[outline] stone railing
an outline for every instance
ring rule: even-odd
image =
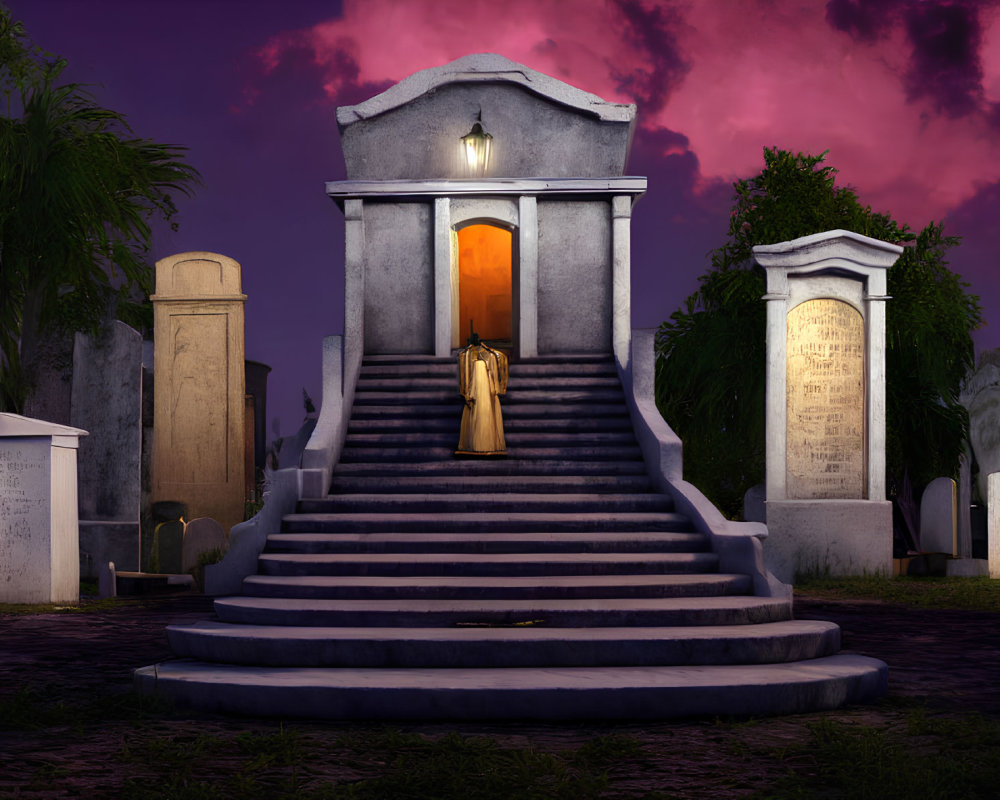
[[[710,501],[693,485],[682,479],[682,443],[659,413],[655,401],[655,360],[654,345],[655,329],[633,329],[628,360],[618,359],[619,374],[624,388],[635,432],[652,479],[659,490],[671,496],[677,511],[688,516],[697,530],[710,536],[713,551],[719,556],[721,572],[751,575],[754,583],[754,593],[759,596],[791,597],[792,587],[779,580],[765,567],[762,544],[767,535],[767,527],[761,522],[737,522],[726,519]]]

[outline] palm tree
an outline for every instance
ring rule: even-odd
[[[15,79],[18,113],[0,116],[0,410],[21,411],[32,381],[40,333],[55,323],[73,331],[97,325],[111,303],[127,308],[139,292],[144,300],[152,288],[152,270],[146,260],[152,237],[151,222],[158,217],[169,221],[177,211],[170,192],[189,193],[199,177],[197,171],[182,160],[183,147],[134,138],[122,115],[99,106],[89,92],[78,84],[54,85],[63,64],[55,61]],[[13,60],[19,52],[22,61],[27,48],[9,46],[23,32],[0,6],[0,39],[7,35],[0,57]],[[0,74],[10,65],[0,61]]]

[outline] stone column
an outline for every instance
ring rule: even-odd
[[[457,272],[457,255],[454,251],[451,226],[450,199],[446,197],[437,197],[434,202],[434,258],[435,356],[448,358],[454,345],[453,336],[454,319],[458,312],[458,279],[452,272]]]
[[[187,252],[162,259],[156,263],[156,293],[151,298],[154,305],[155,378],[154,387],[154,431],[152,481],[152,502],[177,501],[186,504],[190,518],[209,516],[220,522],[227,531],[244,518],[244,415],[245,393],[244,343],[244,307],[246,296],[241,293],[241,267],[237,261],[217,253]]]
[[[901,247],[837,229],[775,245],[754,247],[754,256],[767,272],[766,481],[766,517],[769,533],[764,549],[767,565],[780,580],[791,583],[796,573],[819,571],[837,575],[890,571],[892,554],[892,507],[885,497],[885,325],[886,272],[903,251]]]
[[[613,349],[618,363],[623,369],[627,367],[629,355],[629,341],[631,333],[630,290],[630,233],[632,202],[632,196],[622,195],[612,198],[612,270],[612,335]]]
[[[537,357],[538,353],[538,209],[536,197],[524,195],[518,198],[518,233],[517,254],[519,262],[517,266],[519,295],[517,304],[518,320],[517,337],[520,357],[525,358]]]

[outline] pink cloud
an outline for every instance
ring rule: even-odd
[[[751,174],[761,166],[763,145],[817,153],[829,149],[828,161],[840,169],[840,181],[856,186],[863,201],[917,227],[946,214],[975,193],[982,184],[1000,181],[1000,138],[985,102],[1000,100],[1000,13],[995,5],[978,6],[980,55],[966,58],[972,74],[979,70],[984,108],[973,113],[942,113],[940,95],[914,89],[914,76],[928,63],[904,17],[924,8],[899,0],[896,14],[874,34],[856,37],[831,25],[817,0],[748,0],[738,3],[696,3],[649,0],[509,0],[503,4],[470,0],[344,0],[343,17],[274,38],[259,54],[264,65],[273,69],[291,47],[308,49],[324,75],[323,88],[332,103],[358,102],[357,86],[385,86],[414,72],[474,52],[496,52],[611,100],[630,101],[641,95],[639,122],[647,131],[668,130],[682,134],[700,164],[700,186]]]

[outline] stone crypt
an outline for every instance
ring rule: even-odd
[[[324,341],[324,386],[320,418],[298,468],[276,472],[262,512],[233,529],[227,558],[205,572],[218,619],[167,629],[177,659],[136,670],[136,686],[206,709],[285,717],[368,718],[664,718],[695,715],[792,713],[861,701],[886,693],[888,669],[879,661],[840,652],[836,624],[792,618],[791,589],[764,566],[765,525],[727,521],[681,474],[681,443],[660,417],[653,401],[653,330],[630,330],[630,219],[647,180],[625,176],[636,106],[611,103],[494,54],[479,54],[419,72],[359,105],[337,109],[348,180],[327,184],[327,193],[345,214],[345,331]],[[507,457],[472,461],[454,457],[462,408],[455,355],[472,330],[509,357],[509,379],[502,403]]]

